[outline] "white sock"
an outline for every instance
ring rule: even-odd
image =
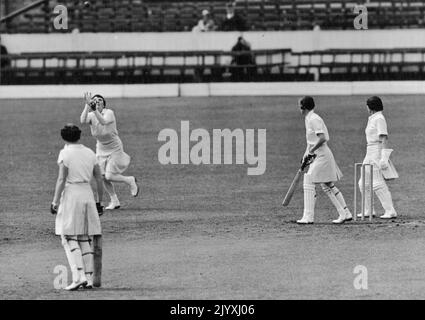
[[[111,202],[115,203],[119,203],[119,200],[116,194],[111,194],[113,195],[110,195]]]
[[[115,203],[119,202],[118,199],[117,195],[116,195],[114,186],[111,181],[104,180],[104,187],[110,198],[112,203],[113,202]]]

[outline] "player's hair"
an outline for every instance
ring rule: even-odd
[[[383,104],[381,99],[377,96],[373,96],[369,98],[368,98],[366,103],[370,110],[375,111],[382,111],[383,109]]]
[[[102,99],[104,107],[106,107],[106,101],[102,95],[98,94],[95,95],[91,98],[93,99],[98,98]]]
[[[300,101],[300,102],[302,109],[313,110],[315,108],[315,104],[314,99],[310,96],[304,96]]]
[[[81,130],[75,125],[71,123],[67,124],[61,130],[61,137],[67,142],[73,143],[78,141],[80,139],[81,135]]]

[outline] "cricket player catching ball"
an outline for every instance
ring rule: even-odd
[[[74,124],[68,124],[61,131],[61,135],[66,144],[59,154],[58,159],[59,171],[53,200],[50,208],[51,214],[56,214],[55,229],[56,235],[60,235],[62,242],[72,273],[72,283],[64,289],[69,290],[76,290],[82,287],[89,289],[93,287],[94,260],[93,251],[93,237],[101,234],[101,228],[99,216],[103,207],[96,203],[90,183],[92,177],[96,178],[100,202],[102,199],[103,191],[102,176],[94,152],[78,142],[82,131]]]
[[[365,130],[367,145],[367,152],[362,164],[373,164],[373,190],[380,201],[386,213],[379,218],[386,219],[392,219],[398,217],[394,208],[391,194],[385,181],[398,178],[398,174],[389,157],[393,150],[387,148],[388,133],[386,120],[383,114],[383,104],[381,98],[374,96],[368,99],[366,103],[368,108],[369,116],[367,125]],[[366,203],[365,217],[370,215],[370,198],[368,196],[364,197]],[[370,193],[370,173],[366,169],[366,193]],[[362,192],[362,182],[363,176],[359,181],[359,187]],[[375,215],[374,209],[372,214]]]
[[[91,93],[84,93],[85,106],[80,118],[80,123],[89,123],[92,135],[96,138],[97,142],[96,147],[96,155],[104,180],[104,187],[110,197],[110,204],[104,209],[111,210],[120,208],[120,203],[115,191],[113,182],[124,183],[129,186],[132,196],[136,197],[139,192],[139,188],[136,177],[132,176],[125,176],[121,174],[128,168],[130,161],[130,156],[124,151],[122,142],[118,135],[115,116],[113,110],[106,108],[106,100],[100,95],[91,96]]]
[[[298,224],[310,224],[314,223],[314,211],[316,196],[316,184],[320,184],[323,190],[336,208],[339,215],[338,219],[331,221],[335,224],[340,224],[346,221],[352,220],[352,215],[347,206],[342,194],[333,183],[341,179],[342,174],[327,143],[329,140],[329,134],[326,126],[322,118],[314,112],[315,102],[311,96],[306,96],[298,101],[298,105],[305,120],[307,147],[303,159],[316,155],[315,159],[310,166],[308,171],[304,176],[303,188],[304,190],[304,210],[302,219],[297,221]]]

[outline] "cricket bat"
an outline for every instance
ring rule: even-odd
[[[100,235],[94,235],[93,243],[94,261],[93,283],[94,288],[95,287],[100,287],[101,285],[102,265],[102,236]]]
[[[286,194],[282,203],[283,206],[288,206],[298,185],[304,171],[306,167],[310,165],[313,161],[317,155],[313,155],[309,157],[306,157],[301,166],[298,170]]]

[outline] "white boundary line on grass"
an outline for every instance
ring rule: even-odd
[[[239,83],[197,83],[175,84],[133,84],[111,85],[10,85],[0,86],[0,99],[21,99],[56,98],[81,98],[84,91],[102,94],[110,98],[177,97],[239,96],[274,96],[331,95],[380,95],[425,94],[425,81],[377,81],[339,82],[261,82]]]

